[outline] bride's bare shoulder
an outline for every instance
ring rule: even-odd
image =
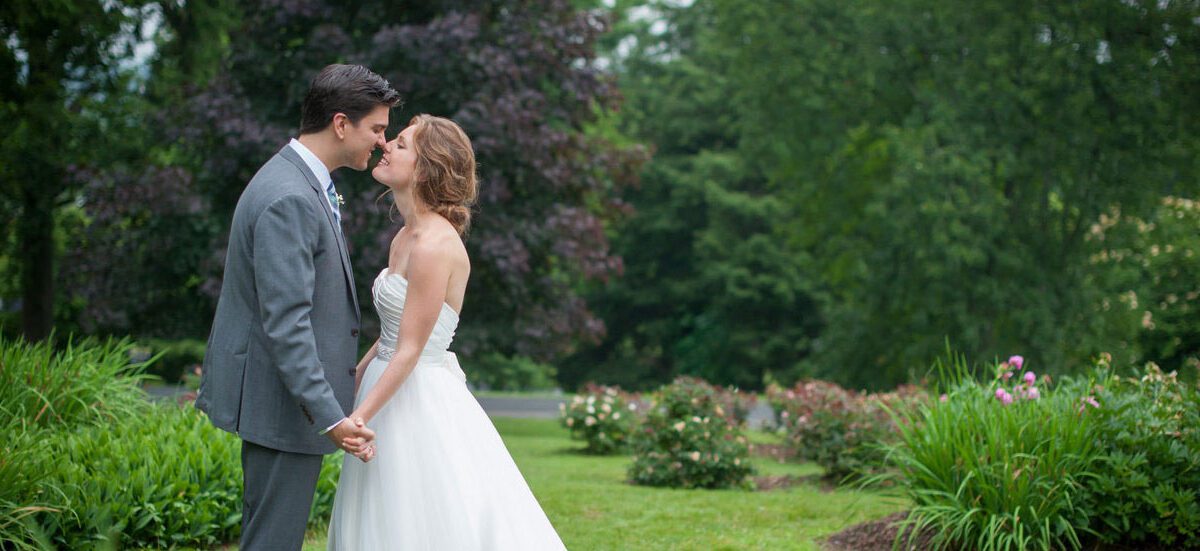
[[[424,231],[419,238],[413,240],[413,246],[411,254],[419,258],[424,262],[435,262],[456,271],[465,268],[469,268],[469,261],[466,249],[461,239],[451,225],[447,223],[445,227],[434,227]]]

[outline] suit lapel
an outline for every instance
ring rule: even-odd
[[[357,315],[360,311],[352,271],[344,236],[330,205],[326,192],[315,175],[295,150],[289,145],[285,145],[279,154],[294,164],[305,177],[310,186],[318,196],[319,202],[322,206],[328,221],[335,233],[346,280],[355,309]]]

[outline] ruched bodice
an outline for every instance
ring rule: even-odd
[[[407,290],[408,282],[402,275],[390,273],[388,268],[384,268],[377,277],[372,288],[374,303],[380,319],[381,327],[379,346],[379,358],[388,359],[394,352],[397,344],[399,325],[402,317]],[[452,342],[459,320],[459,315],[448,304],[443,303],[435,326],[422,352],[423,357],[441,356],[446,352]]]

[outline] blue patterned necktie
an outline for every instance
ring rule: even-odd
[[[333,183],[331,180],[326,189],[327,193],[335,217],[340,229],[340,211],[338,197]]]

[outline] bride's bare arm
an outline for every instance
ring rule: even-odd
[[[363,357],[357,365],[355,371],[355,383],[354,390],[356,397],[361,384],[361,382],[365,371],[370,362],[377,356],[378,350],[379,340],[377,340],[370,349]]]
[[[414,368],[441,312],[452,270],[452,261],[446,248],[423,244],[414,248],[409,254],[408,284],[402,317],[399,328],[396,351],[384,372],[351,416],[369,422],[395,393]]]

